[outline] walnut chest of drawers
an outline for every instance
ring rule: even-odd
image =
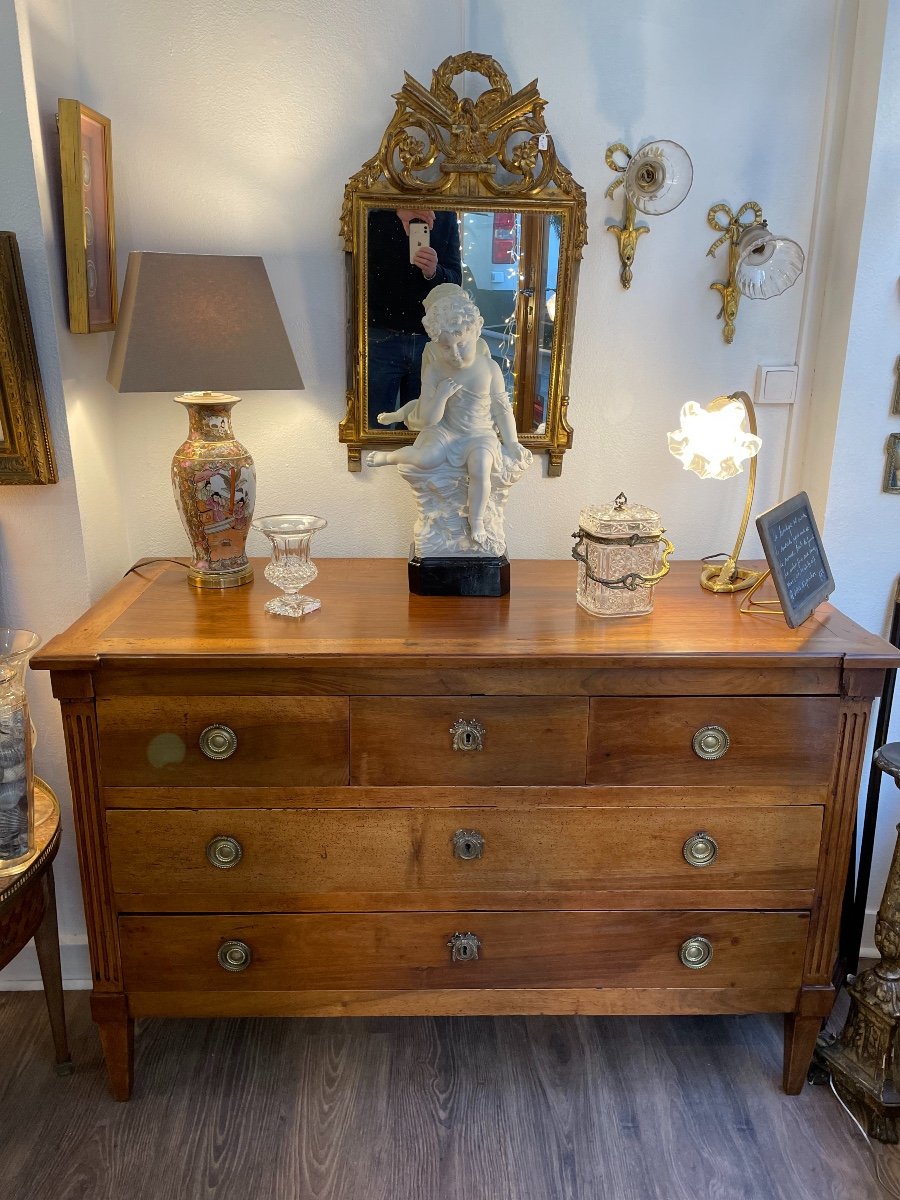
[[[675,564],[650,616],[615,621],[592,618],[576,606],[574,563],[515,562],[511,595],[498,599],[421,598],[407,593],[405,563],[393,560],[322,560],[316,588],[323,608],[297,622],[262,612],[272,590],[263,579],[222,593],[197,592],[171,562],[140,567],[31,662],[49,671],[63,712],[93,976],[92,1012],[99,1027],[113,1094],[126,1099],[132,1088],[133,1018],[145,1016],[590,1013],[786,1013],[785,1089],[800,1090],[820,1024],[832,1004],[837,937],[870,704],[897,652],[826,605],[797,631],[772,614],[739,615],[739,599],[701,591],[695,564]]]

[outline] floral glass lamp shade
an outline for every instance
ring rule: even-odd
[[[758,436],[754,409],[748,393],[738,392],[731,395],[717,397],[705,409],[695,402],[689,402],[682,407],[680,429],[668,434],[669,450],[683,465],[703,479],[727,480],[742,472],[745,460],[750,461],[747,497],[738,536],[733,550],[722,566],[706,564],[701,571],[701,587],[714,592],[736,592],[752,587],[761,573],[738,566],[738,558],[750,515],[756,479],[756,458],[762,443]],[[750,431],[744,428],[745,417]]]
[[[232,433],[230,412],[240,398],[234,391],[302,389],[303,384],[261,257],[134,252],[130,254],[107,378],[119,392],[179,392],[174,398],[188,410],[189,435],[172,460],[172,480],[178,509],[193,550],[188,582],[200,587],[224,588],[248,582],[253,573],[244,551],[255,500],[255,472],[251,456]]]

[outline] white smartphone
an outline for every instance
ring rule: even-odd
[[[410,264],[413,264],[415,255],[419,249],[429,247],[430,243],[430,236],[427,224],[417,221],[410,221],[409,228]]]

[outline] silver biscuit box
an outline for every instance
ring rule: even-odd
[[[572,554],[579,564],[576,598],[579,605],[593,615],[611,617],[645,615],[653,608],[653,587],[669,570],[668,560],[675,547],[665,537],[658,512],[643,506],[629,504],[625,495],[621,492],[612,503],[582,508]]]

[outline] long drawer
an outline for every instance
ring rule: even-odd
[[[800,908],[812,903],[822,824],[822,807],[703,808],[508,809],[474,808],[442,809],[171,810],[111,810],[107,816],[113,886],[119,911],[172,911],[352,909],[450,909],[460,907],[655,907],[705,903],[718,908]]]
[[[676,911],[672,912],[604,912],[389,914],[341,914],[121,917],[119,927],[125,989],[143,992],[211,990],[320,989],[464,989],[536,987],[637,987],[672,988],[789,987],[800,984],[808,921],[806,913]],[[682,954],[691,962],[709,961],[700,968],[683,965]]]
[[[806,785],[823,784],[830,780],[840,704],[837,697],[693,696],[686,697],[592,698],[591,703],[587,782],[604,785],[713,785],[728,782],[745,787],[784,784]]]
[[[348,782],[348,700],[335,697],[225,697],[119,697],[97,700],[102,780],[106,786],[256,786],[296,784],[311,786],[340,785]]]

